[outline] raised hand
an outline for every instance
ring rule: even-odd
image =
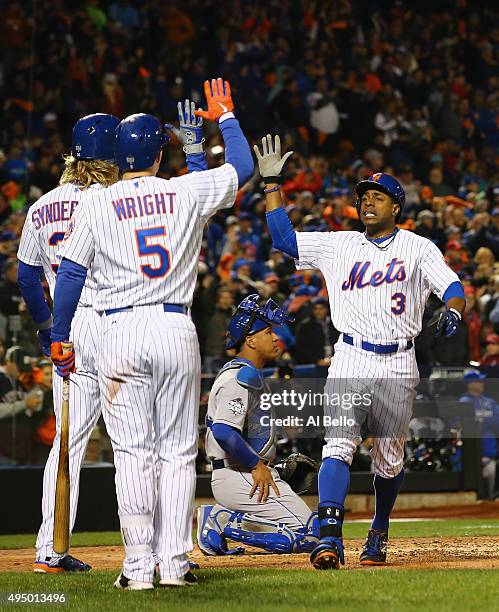
[[[280,176],[283,167],[288,158],[293,154],[293,151],[289,151],[281,158],[281,146],[279,134],[274,137],[274,144],[272,141],[272,136],[269,134],[262,138],[262,154],[257,145],[253,147],[258,163],[260,173],[265,183],[280,183]]]
[[[177,106],[178,110],[179,124],[179,129],[171,124],[165,124],[165,129],[173,133],[183,145],[184,152],[188,154],[203,152],[204,135],[202,126],[204,118],[195,116],[196,107],[194,102],[186,99],[183,104],[180,100]]]
[[[219,78],[205,81],[204,88],[208,109],[207,111],[201,110],[196,110],[194,114],[198,117],[208,120],[214,121],[218,121],[222,115],[234,111],[234,104],[231,95],[230,83]]]

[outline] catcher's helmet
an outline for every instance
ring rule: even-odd
[[[115,162],[114,146],[115,144],[115,132],[116,128],[120,122],[118,118],[109,114],[97,113],[83,117],[77,121],[73,128],[72,137],[71,155],[78,160],[98,160]]]
[[[152,166],[160,151],[169,139],[158,119],[151,115],[140,113],[129,116],[120,122],[116,130],[116,157],[120,170],[125,171],[129,170],[138,171],[146,169]]]
[[[281,308],[274,300],[270,299],[262,306],[257,305],[261,297],[257,294],[252,294],[242,300],[237,309],[236,313],[230,321],[228,328],[225,349],[231,349],[236,348],[241,345],[244,340],[247,336],[258,332],[269,326],[275,325],[280,326],[287,322],[291,322],[295,319]]]
[[[391,175],[384,173],[375,173],[367,179],[362,181],[358,182],[355,188],[357,196],[356,207],[360,219],[360,206],[363,194],[370,189],[374,189],[385,193],[393,198],[399,205],[400,209],[395,220],[397,223],[400,218],[402,210],[405,204],[405,194],[404,190],[398,181]]]

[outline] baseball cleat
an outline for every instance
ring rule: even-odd
[[[115,580],[114,587],[121,590],[151,590],[155,588],[152,582],[147,582],[137,581],[127,578],[124,574],[120,574],[120,576]]]
[[[51,573],[74,572],[87,572],[92,569],[90,565],[75,558],[70,555],[66,555],[58,560],[54,565],[50,564],[51,558],[46,556],[45,561],[37,559],[33,565],[33,571],[36,573]]]
[[[370,529],[369,531],[360,556],[360,565],[384,565],[386,561],[388,536],[388,532],[374,529]]]
[[[202,553],[209,556],[214,556],[237,555],[244,553],[244,547],[238,547],[229,549],[225,535],[220,529],[215,519],[211,517],[212,505],[203,505],[198,507],[197,516],[197,539],[198,545]]]
[[[200,569],[200,565],[196,562],[190,560],[188,561],[189,565],[189,570],[191,571],[198,570]],[[160,574],[159,563],[155,565],[154,577],[159,579],[160,578]]]
[[[198,545],[203,554],[210,556],[216,556],[217,554],[216,549],[210,544],[211,536],[216,535],[209,532],[213,531],[218,535],[217,539],[221,535],[215,528],[214,522],[210,519],[210,514],[213,508],[213,505],[202,505],[198,507],[197,514],[197,539]]]
[[[340,569],[340,565],[344,565],[344,556],[343,543],[341,538],[328,537],[321,539],[310,555],[310,560],[314,568],[318,570]]]
[[[198,583],[197,577],[189,570],[185,575],[178,578],[166,579],[161,579],[158,584],[163,587],[177,587],[192,586]]]

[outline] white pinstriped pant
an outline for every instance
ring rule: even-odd
[[[99,351],[99,384],[102,395],[104,420],[113,446],[116,471],[116,489],[122,534],[125,547],[124,575],[130,579],[149,582],[153,580],[155,561],[152,551],[158,556],[161,578],[178,578],[189,570],[187,553],[192,549],[192,520],[195,486],[195,460],[197,453],[198,419],[200,383],[200,359],[197,335],[192,319],[184,314],[165,313],[161,305],[135,307],[135,310],[102,316],[102,333]]]
[[[97,345],[100,332],[100,317],[91,307],[78,307],[72,322],[71,337],[75,347],[77,372],[70,375],[69,430],[70,497],[70,532],[74,526],[76,515],[79,490],[80,471],[90,435],[97,422],[101,412],[97,375],[96,361]],[[57,432],[44,471],[42,505],[42,522],[36,542],[37,559],[56,556],[53,550],[53,528],[56,484],[60,441],[60,421],[62,402],[62,378],[53,370],[53,393]]]
[[[375,354],[344,343],[341,336],[334,349],[334,355],[329,371],[325,389],[327,393],[350,394],[354,393],[369,394],[371,405],[360,410],[350,409],[324,409],[324,415],[353,417],[356,412],[356,424],[352,426],[344,425],[326,429],[325,442],[323,449],[323,458],[331,457],[345,461],[350,465],[357,446],[361,441],[361,421],[365,417],[369,433],[373,440],[372,455],[374,473],[386,478],[392,478],[398,475],[403,467],[404,445],[411,416],[415,390],[419,377],[414,348],[387,355]]]

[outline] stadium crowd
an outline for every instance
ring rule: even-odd
[[[68,151],[72,125],[81,115],[101,111],[123,117],[134,112],[149,112],[168,122],[176,121],[176,101],[188,97],[201,105],[204,78],[219,74],[230,81],[239,120],[248,139],[254,143],[267,132],[279,133],[287,148],[295,151],[285,170],[284,190],[289,214],[296,229],[311,231],[361,230],[354,204],[354,184],[378,170],[395,174],[406,191],[406,205],[400,226],[433,240],[465,285],[467,305],[464,323],[455,336],[434,342],[433,328],[428,326],[442,304],[430,298],[416,347],[421,374],[426,376],[434,365],[499,367],[499,199],[498,150],[499,34],[497,5],[487,0],[443,0],[419,10],[414,3],[398,1],[339,0],[328,2],[277,0],[190,0],[163,2],[159,0],[34,0],[30,10],[25,3],[1,0],[3,19],[0,25],[0,43],[2,47],[0,145],[0,262],[2,269],[0,300],[0,351],[20,345],[4,362],[0,402],[11,393],[26,403],[24,414],[50,414],[38,381],[48,364],[41,360],[33,374],[25,363],[40,354],[36,335],[16,284],[16,252],[26,210],[41,194],[56,186],[62,169],[62,154]],[[236,305],[246,295],[257,292],[285,304],[296,320],[281,332],[282,361],[290,366],[305,364],[328,366],[337,334],[329,318],[327,294],[320,274],[296,272],[293,261],[273,249],[266,229],[262,186],[257,175],[239,192],[235,208],[216,214],[206,231],[192,313],[197,326],[206,374],[213,374],[225,359],[224,331]],[[168,177],[185,171],[185,160],[178,142],[171,142],[160,175]],[[214,127],[206,126],[206,149],[211,167],[223,162],[222,140]]]

